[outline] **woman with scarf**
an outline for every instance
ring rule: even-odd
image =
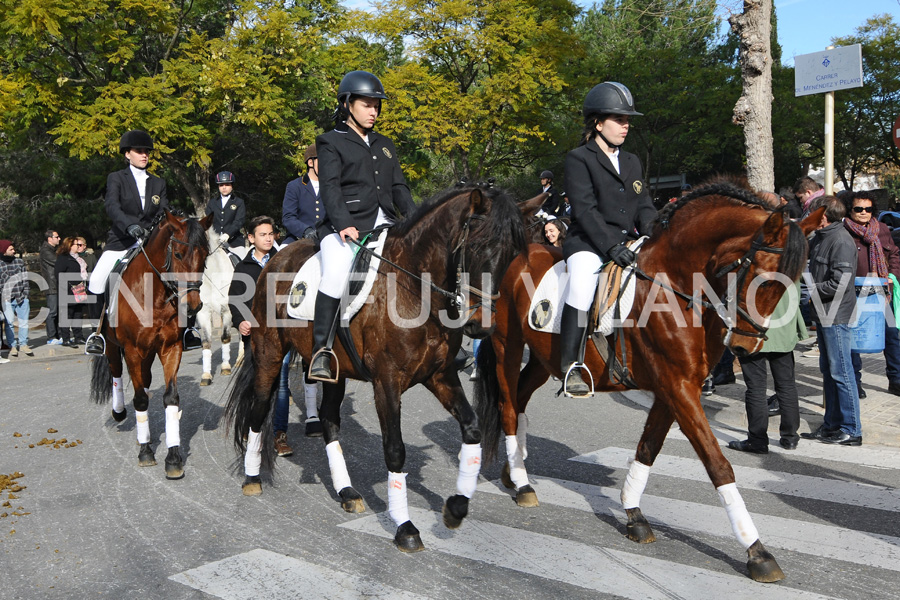
[[[845,199],[848,217],[844,221],[844,225],[855,241],[858,252],[856,277],[875,276],[886,279],[891,274],[900,279],[900,249],[895,245],[888,227],[874,218],[877,208],[871,193],[863,191],[848,195]],[[900,335],[893,318],[887,318],[885,326],[885,346],[886,374],[889,383],[888,391],[895,395],[900,395]],[[861,384],[861,361],[859,353],[853,352],[852,359],[860,399],[866,396]],[[892,288],[887,286],[887,303],[890,307]]]
[[[83,301],[86,297],[86,286],[89,276],[86,261],[78,254],[86,248],[83,238],[67,237],[58,245],[55,270],[60,298],[60,307],[66,307],[66,319],[60,322],[60,327],[63,343],[70,347],[80,347],[84,340],[81,324],[83,316]]]

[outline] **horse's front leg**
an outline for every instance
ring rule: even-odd
[[[280,380],[280,374],[285,352],[283,348],[277,341],[277,336],[267,337],[254,331],[254,343],[249,352],[253,362],[250,370],[254,377],[251,386],[252,399],[249,406],[242,409],[246,414],[246,418],[241,420],[249,426],[244,432],[247,437],[244,456],[245,479],[242,488],[243,495],[251,496],[260,495],[262,491],[260,472],[263,465],[270,469],[274,464],[275,456],[273,435],[271,420],[273,394]]]
[[[222,324],[221,347],[222,357],[221,361],[220,374],[224,376],[230,376],[232,371],[230,346],[232,321],[231,315],[227,305],[227,297],[222,311]]]
[[[469,502],[476,489],[481,467],[482,451],[481,443],[482,437],[475,413],[467,400],[460,384],[457,371],[451,365],[446,370],[436,373],[423,384],[438,398],[441,403],[459,422],[462,439],[462,444],[459,456],[459,471],[457,481],[457,493],[447,499],[443,508],[444,525],[451,529],[458,528],[467,515]]]
[[[182,413],[177,386],[177,372],[180,365],[182,354],[182,348],[180,340],[172,345],[161,350],[159,354],[163,368],[165,384],[165,390],[164,395],[166,443],[168,451],[165,461],[166,478],[172,480],[184,478],[184,461],[180,451],[180,421]]]
[[[685,384],[681,395],[673,397],[672,411],[682,431],[691,443],[705,467],[731,523],[733,532],[748,554],[747,568],[752,579],[761,582],[776,582],[786,577],[771,553],[761,543],[758,532],[737,488],[732,467],[724,456],[707,420],[700,402],[699,386]]]
[[[136,348],[124,348],[125,361],[132,383],[134,393],[133,404],[135,411],[137,440],[139,445],[138,466],[143,467],[156,466],[155,456],[150,442],[149,409],[149,399],[148,388],[150,384],[149,368],[145,366],[145,362],[152,361],[152,355],[143,357]]]
[[[212,317],[211,310],[205,301],[203,306],[197,314],[197,318],[196,323],[200,333],[202,344],[202,349],[201,353],[202,361],[202,373],[199,386],[208,386],[212,384],[213,378],[211,373],[212,369]]]
[[[346,380],[341,378],[335,383],[324,383],[320,416],[323,427],[323,436],[334,490],[340,498],[342,508],[349,513],[360,513],[365,511],[365,505],[362,497],[352,486],[342,448],[339,441],[340,425],[340,409],[345,394]]]

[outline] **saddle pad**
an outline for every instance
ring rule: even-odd
[[[560,261],[545,273],[535,291],[529,309],[529,327],[540,332],[559,334],[560,330],[563,303],[568,292],[568,277],[565,261]],[[636,280],[631,266],[622,271],[622,279],[628,282],[621,298],[621,320],[625,320],[629,315],[633,305]],[[613,329],[614,304],[601,315],[596,332],[604,336],[612,335]],[[637,253],[646,237],[629,247]],[[601,277],[601,286],[605,283]]]
[[[321,250],[304,263],[300,270],[294,277],[288,298],[287,311],[289,317],[308,321],[312,321],[314,317],[315,299],[321,278],[322,268]],[[372,289],[380,264],[380,259],[387,233],[385,228],[377,238],[368,242],[365,246],[375,253],[371,258],[360,292],[352,298],[342,314],[341,321],[347,322],[358,312],[365,303]]]

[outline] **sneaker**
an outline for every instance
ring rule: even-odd
[[[56,339],[51,339],[47,341],[46,345],[62,345],[64,341],[60,338],[54,338]]]
[[[818,345],[814,344],[808,351],[802,354],[803,357],[816,358],[820,356]]]
[[[702,395],[709,396],[715,393],[715,386],[711,378],[707,378],[703,384],[702,391]]]
[[[17,346],[12,346],[9,352],[9,356],[16,357],[18,356],[19,352],[19,347]]]
[[[318,417],[311,417],[305,420],[305,433],[306,437],[321,437],[323,434],[323,427],[321,422]]]
[[[11,361],[7,358],[0,357],[0,364],[2,364],[10,362]]]
[[[286,432],[282,431],[275,432],[275,439],[274,446],[277,454],[281,457],[291,456],[293,454],[293,450],[288,444],[286,440]]]
[[[31,348],[26,344],[25,344],[20,347],[20,350],[27,356],[32,357],[35,355],[34,354]]]

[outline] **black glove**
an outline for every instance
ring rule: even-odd
[[[609,249],[608,253],[610,258],[619,266],[623,268],[629,266],[635,262],[636,256],[634,252],[627,248],[624,244],[620,243]]]
[[[138,224],[133,224],[128,226],[126,230],[127,234],[136,239],[142,239],[147,233],[145,229]]]
[[[315,227],[309,227],[303,232],[302,239],[308,239],[317,240],[318,236]]]

